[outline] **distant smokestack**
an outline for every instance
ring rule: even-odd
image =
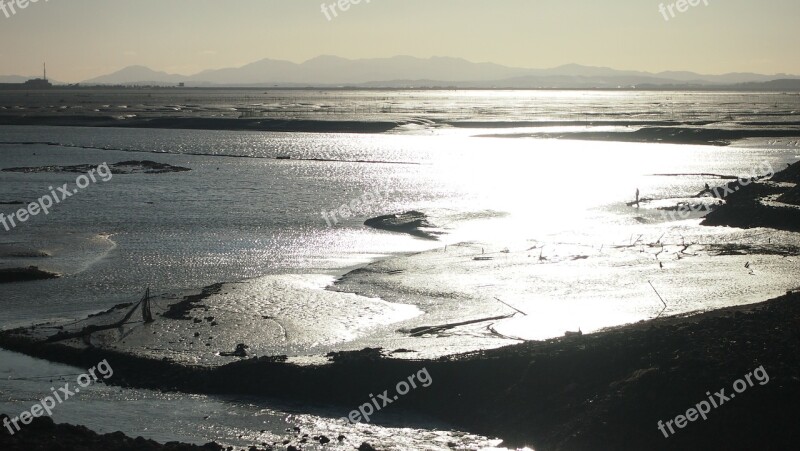
[[[43,78],[46,82],[47,81],[46,68],[46,63],[43,63]]]

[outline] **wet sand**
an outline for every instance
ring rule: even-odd
[[[372,120],[304,118],[294,117],[279,118],[259,117],[190,117],[186,116],[154,117],[132,115],[114,116],[98,114],[76,115],[61,115],[33,114],[24,116],[0,114],[0,125],[59,126],[209,130],[283,132],[376,134],[388,132],[409,125],[417,125],[425,129],[447,127],[478,130],[481,137],[556,139],[627,142],[687,144],[728,146],[735,141],[750,138],[800,138],[800,122],[770,123],[768,128],[761,123],[745,122],[740,124],[709,121],[581,121],[499,122],[438,120],[419,123],[410,115],[389,120],[381,119]],[[495,133],[491,130],[549,128],[575,128],[564,132],[521,132],[513,131]],[[614,129],[593,131],[592,127],[603,129]]]
[[[567,133],[550,133],[542,132],[532,133],[492,134],[480,135],[485,137],[518,138],[561,139],[599,141],[630,142],[684,144],[692,144],[726,146],[737,140],[752,138],[775,138],[796,137],[800,136],[800,129],[796,123],[779,124],[770,124],[775,128],[730,128],[692,127],[685,124],[674,127],[646,126],[636,129],[625,130],[621,127],[633,127],[629,124],[619,123],[620,131],[578,131]]]
[[[214,118],[202,117],[120,118],[107,116],[11,116],[0,115],[0,125],[26,125],[49,126],[88,127],[149,128],[160,129],[181,129],[247,131],[326,133],[382,133],[396,128],[400,123],[394,122],[378,122],[335,120],[275,119],[259,118],[255,119],[245,118]]]
[[[800,398],[800,294],[792,293],[762,304],[730,308],[696,315],[665,318],[594,333],[432,359],[389,359],[372,352],[344,354],[348,357],[323,365],[302,365],[286,361],[281,355],[264,355],[218,366],[194,365],[162,357],[133,355],[127,350],[110,349],[94,344],[44,342],[53,329],[20,329],[0,334],[0,346],[42,358],[87,367],[106,357],[117,371],[111,382],[117,385],[212,394],[235,393],[276,397],[316,404],[334,403],[348,409],[363,402],[365,393],[381,391],[422,367],[428,368],[435,382],[430,389],[404,397],[400,406],[423,412],[475,432],[499,436],[516,445],[531,445],[538,449],[789,449],[798,442],[796,403]],[[668,421],[705,398],[705,391],[718,391],[762,364],[771,379],[765,386],[756,385],[731,402],[712,411],[707,421],[693,423],[666,439],[656,427],[658,420]],[[797,165],[769,181],[759,182],[726,199],[727,205],[716,210],[730,218],[767,217],[761,224],[780,229],[780,223],[768,221],[782,216],[754,215],[767,196],[790,196],[796,186],[790,177]],[[208,328],[221,318],[205,318],[197,324],[184,313],[196,310],[202,315],[211,291],[175,304],[173,319],[187,322],[188,326]],[[481,253],[468,261],[484,265],[511,255],[502,252],[488,256]],[[590,256],[578,254],[549,256],[565,262]],[[738,249],[717,248],[721,256],[754,250]],[[797,255],[797,249],[789,249],[780,257]],[[219,349],[233,350],[235,343],[224,343]]]
[[[611,449],[789,449],[800,437],[796,424],[800,417],[796,408],[800,386],[800,294],[793,293],[762,304],[720,310],[693,316],[665,318],[592,334],[529,343],[434,360],[416,361],[380,358],[373,352],[354,353],[325,365],[297,365],[266,357],[249,359],[212,369],[160,361],[94,348],[79,349],[61,344],[47,344],[27,338],[27,331],[19,330],[0,334],[0,346],[46,359],[87,367],[105,358],[116,369],[111,384],[195,393],[234,393],[286,398],[316,404],[359,405],[367,392],[379,392],[425,366],[435,382],[423,392],[410,392],[397,406],[425,413],[471,431],[498,436],[515,445],[529,444],[540,450]],[[707,422],[696,422],[667,440],[657,429],[657,420],[667,421],[706,398],[704,392],[722,389],[762,364],[771,379],[767,385],[757,385],[728,405],[712,411]]]

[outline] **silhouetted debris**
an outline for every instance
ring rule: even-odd
[[[787,257],[800,255],[800,248],[792,245],[764,244],[749,244],[728,243],[724,244],[710,244],[706,246],[710,256],[753,255],[774,255]]]

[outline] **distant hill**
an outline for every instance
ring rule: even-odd
[[[354,60],[331,56],[321,56],[299,64],[280,60],[265,59],[240,67],[209,70],[188,76],[155,71],[144,66],[131,66],[110,74],[84,81],[83,85],[172,85],[183,82],[188,86],[319,87],[336,87],[340,86],[401,88],[414,87],[505,88],[561,88],[566,89],[613,88],[673,86],[703,87],[742,86],[749,83],[763,83],[775,80],[799,80],[800,76],[782,74],[772,75],[737,73],[718,75],[706,75],[689,72],[669,72],[653,73],[571,64],[549,69],[534,69],[516,68],[490,63],[475,63],[459,58],[435,57],[426,59],[407,56]],[[761,87],[779,89],[778,83]]]
[[[242,67],[201,72],[191,78],[195,81],[202,81],[220,84],[277,83],[340,85],[345,84],[358,84],[379,81],[402,79],[422,79],[460,81],[483,81],[525,75],[530,70],[513,68],[489,63],[472,63],[462,59],[450,58],[438,58],[423,59],[405,56],[389,58],[352,60],[331,56],[321,56],[300,64],[266,59]]]
[[[131,84],[144,84],[155,85],[174,84],[187,81],[191,78],[182,75],[170,74],[153,70],[143,66],[129,66],[111,74],[98,77],[83,82],[80,84],[93,85],[108,85]]]
[[[800,91],[800,80],[796,79],[780,79],[776,80],[760,83],[743,83],[735,86],[738,88],[748,90],[759,90],[782,91]]]

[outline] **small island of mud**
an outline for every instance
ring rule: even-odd
[[[116,175],[145,174],[158,174],[190,171],[191,169],[148,160],[138,161],[133,160],[120,162],[108,165],[112,174]],[[94,169],[98,168],[99,165],[85,164],[79,165],[65,166],[18,167],[2,169],[3,172],[30,173],[87,173]]]
[[[800,161],[775,174],[772,178],[763,180],[748,180],[746,184],[739,181],[732,181],[722,187],[724,193],[725,204],[707,215],[701,224],[709,226],[728,226],[748,229],[758,227],[763,227],[795,232],[800,231]]]
[[[61,277],[57,274],[41,270],[35,266],[31,266],[26,268],[16,268],[0,269],[0,284],[20,282],[40,280],[45,280],[58,278]]]
[[[377,229],[389,231],[410,234],[422,238],[435,240],[442,232],[436,229],[434,225],[429,222],[427,215],[418,211],[409,211],[404,213],[385,215],[365,220],[364,225]]]
[[[0,244],[0,259],[23,258],[21,259],[38,258],[45,258],[52,257],[50,253],[44,250],[26,246],[14,245]]]
[[[651,121],[614,122],[610,121],[593,121],[587,123],[592,126],[616,126],[624,129],[608,131],[545,132],[498,134],[484,134],[479,137],[505,138],[568,139],[572,140],[626,142],[659,143],[728,146],[735,141],[750,138],[795,138],[799,132],[795,123],[784,123],[781,127],[759,128],[745,128],[731,129],[710,121],[689,121],[685,122]]]

